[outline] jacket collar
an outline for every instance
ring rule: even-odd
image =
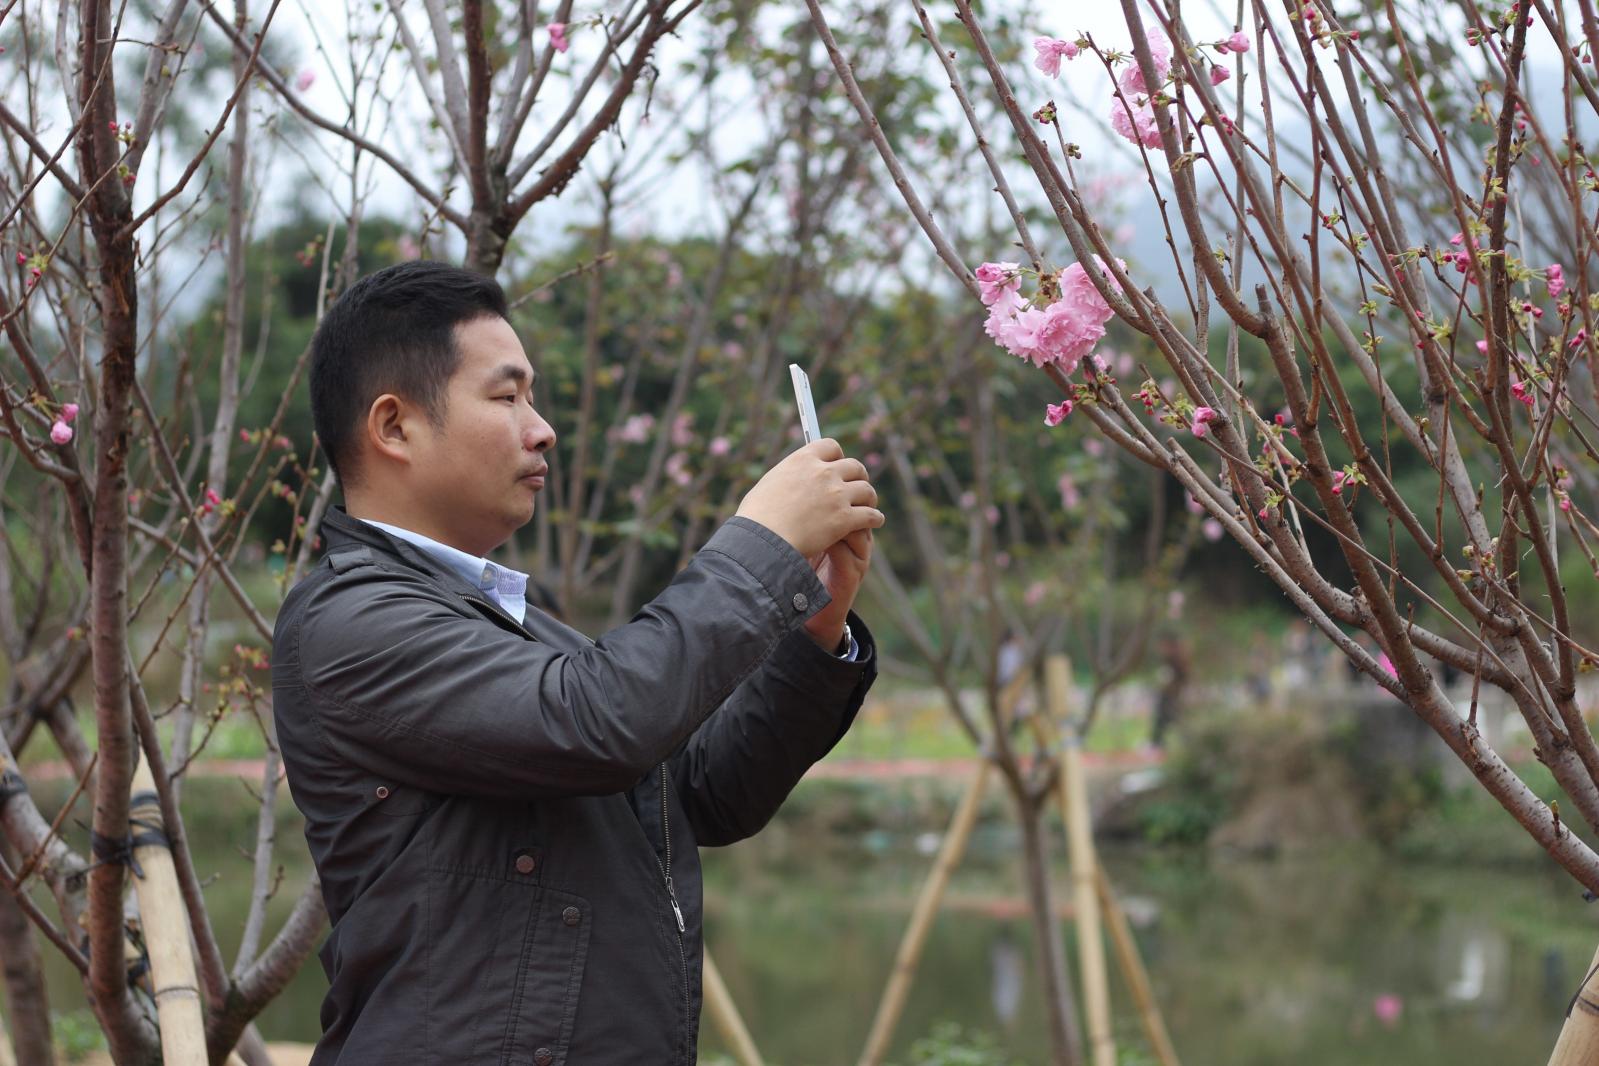
[[[530,580],[524,598],[528,605],[523,623],[519,624],[473,585],[411,544],[348,514],[343,505],[332,505],[322,516],[321,529],[327,552],[354,545],[366,546],[425,574],[436,584],[488,612],[495,621],[524,635],[566,650],[576,650],[592,643],[586,636],[547,613],[534,595],[535,583]]]

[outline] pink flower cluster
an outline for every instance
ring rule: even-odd
[[[1036,38],[1033,43],[1036,52],[1035,65],[1040,71],[1050,77],[1058,77],[1062,58],[1069,60],[1074,58],[1080,53],[1080,47],[1073,41],[1040,36]]]
[[[1458,272],[1466,276],[1468,282],[1476,284],[1474,253],[1475,251],[1474,243],[1468,241],[1463,232],[1456,232],[1450,239],[1450,243],[1458,249],[1450,256]]]
[[[1210,424],[1220,418],[1219,414],[1215,409],[1208,406],[1199,406],[1195,411],[1190,423],[1190,430],[1196,438],[1204,438],[1208,433]]]
[[[1059,274],[1060,297],[1046,306],[1024,300],[1019,293],[1019,268],[1013,263],[984,263],[976,272],[983,301],[990,309],[984,332],[1013,354],[1041,367],[1052,363],[1069,368],[1090,352],[1106,332],[1105,325],[1113,313],[1080,263],[1071,265]]]
[[[1117,79],[1122,95],[1113,101],[1110,121],[1113,130],[1131,142],[1150,148],[1161,148],[1157,111],[1152,99],[1159,86],[1152,87],[1146,84],[1142,70],[1136,62],[1132,62]],[[1171,51],[1169,42],[1163,37],[1157,36],[1149,39],[1150,54],[1162,83],[1169,74]]]
[[[569,42],[566,36],[567,27],[565,23],[559,22],[551,22],[547,27],[551,46],[558,52],[565,53],[569,47]]]

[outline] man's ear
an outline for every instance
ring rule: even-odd
[[[409,462],[414,422],[411,406],[395,394],[386,393],[379,396],[369,408],[366,421],[366,436],[369,447],[378,455],[403,463]]]

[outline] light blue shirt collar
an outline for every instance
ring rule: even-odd
[[[385,523],[367,519],[359,519],[413,545],[489,596],[493,601],[520,624],[524,621],[526,609],[526,590],[529,579],[528,575],[480,557],[475,556],[412,531]]]

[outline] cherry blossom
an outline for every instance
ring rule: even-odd
[[[1081,494],[1069,473],[1060,475],[1057,486],[1061,499],[1062,508],[1069,511],[1077,508],[1081,502]]]
[[[692,443],[694,438],[692,413],[682,412],[674,419],[671,431],[671,441],[674,446],[680,448],[685,447]]]
[[[1133,143],[1140,144],[1147,148],[1157,149],[1162,146],[1155,110],[1148,100],[1140,97],[1128,102],[1117,98],[1113,103],[1110,121],[1113,131]]]
[[[669,456],[664,467],[664,472],[672,481],[681,486],[687,486],[692,480],[692,475],[688,468],[688,455],[682,451],[676,451]]]
[[[1060,298],[1043,308],[1024,300],[1015,289],[1002,290],[991,305],[984,329],[990,337],[1017,357],[1029,360],[1036,366],[1051,364],[1070,366],[1086,356],[1105,335],[1105,324],[1113,313],[1080,264],[1073,264],[1059,275]]]
[[[980,287],[980,298],[985,306],[992,306],[1004,292],[1018,290],[1020,283],[1020,264],[1012,262],[984,262],[974,273]]]
[[[647,413],[629,416],[617,434],[618,439],[627,443],[641,443],[647,439],[650,432],[653,428],[655,420],[653,415]]]
[[[1552,264],[1547,268],[1546,277],[1548,295],[1553,299],[1558,298],[1565,290],[1565,281],[1563,273],[1563,267],[1559,264]]]
[[[1216,410],[1208,406],[1199,406],[1195,411],[1192,417],[1190,427],[1191,431],[1196,438],[1204,438],[1208,433],[1210,423],[1218,419],[1219,415]]]
[[[69,424],[73,422],[79,411],[79,406],[75,403],[67,403],[62,406],[60,414],[60,421],[64,422]]]
[[[567,24],[560,22],[552,22],[547,26],[551,45],[556,51],[564,53],[568,50],[569,42],[566,36]]]
[[[295,79],[294,86],[297,92],[304,93],[314,84],[317,76],[314,69],[307,68],[299,71]]]
[[[1034,39],[1033,45],[1036,51],[1035,66],[1045,74],[1051,77],[1058,77],[1062,57],[1069,60],[1075,58],[1080,52],[1079,46],[1072,41],[1041,36]]]
[[[1227,38],[1217,43],[1217,50],[1224,53],[1230,52],[1243,53],[1250,51],[1251,44],[1247,35],[1241,31],[1236,31]]]
[[[1231,76],[1231,69],[1221,64],[1213,64],[1210,69],[1209,76],[1212,85],[1217,86],[1228,80]]]
[[[57,420],[51,425],[50,438],[56,445],[65,445],[73,439],[73,430],[65,421]]]
[[[1073,401],[1069,398],[1060,403],[1047,405],[1045,425],[1049,427],[1057,426],[1073,411]]]
[[[1152,87],[1146,84],[1139,64],[1134,59],[1118,78],[1118,82],[1124,93],[1130,95],[1137,94],[1150,96],[1159,86]],[[1164,36],[1156,35],[1149,38],[1147,42],[1159,81],[1163,83],[1169,74],[1171,53],[1170,43]]]

